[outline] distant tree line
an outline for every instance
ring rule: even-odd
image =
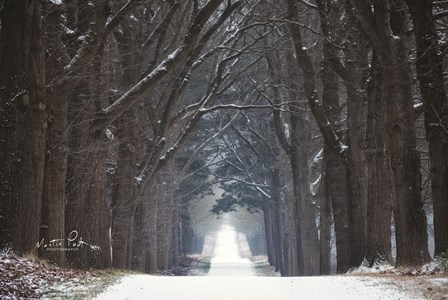
[[[193,201],[212,194],[212,185],[219,185],[224,191],[210,213],[219,214],[241,208],[263,214],[265,238],[250,237],[250,245],[257,254],[266,248],[270,263],[284,276],[329,274],[331,270],[331,241],[335,236],[338,273],[360,265],[382,262],[415,267],[429,261],[427,215],[432,216],[435,245],[434,256],[445,255],[448,249],[448,103],[446,93],[446,72],[448,1],[377,0],[373,1],[339,0],[192,0],[188,1],[118,0],[1,0],[0,11],[0,248],[47,259],[57,264],[69,267],[134,269],[151,273],[174,267],[180,255],[201,251],[205,239],[192,222],[199,219]],[[396,255],[393,259],[391,237],[396,241]]]

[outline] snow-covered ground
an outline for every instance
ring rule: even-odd
[[[240,257],[235,231],[230,226],[224,226],[217,236],[216,240],[214,256],[212,260],[209,276],[201,277],[170,277],[143,275],[132,275],[125,278],[119,283],[100,295],[96,299],[117,300],[127,299],[190,300],[210,299],[217,300],[230,300],[243,299],[247,300],[272,299],[286,300],[291,299],[355,299],[359,300],[388,299],[424,299],[401,290],[391,279],[356,276],[297,277],[256,277],[249,260]]]
[[[368,278],[342,276],[326,277],[295,277],[291,278],[281,277],[260,277],[238,276],[204,277],[167,277],[144,275],[133,275],[123,279],[121,283],[111,288],[105,293],[101,295],[96,299],[118,300],[135,299],[174,300],[178,299],[189,300],[235,300],[239,299],[250,300],[271,300],[275,299],[284,300],[294,299],[309,300],[314,299],[351,299],[364,300],[383,299],[425,299],[406,294],[386,280]]]

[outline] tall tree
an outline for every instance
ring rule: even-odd
[[[349,171],[346,164],[341,156],[332,149],[328,144],[324,144],[325,182],[329,205],[332,205],[336,235],[337,255],[337,268],[338,272],[346,272],[351,266],[350,231],[351,230],[350,217],[349,175]],[[339,84],[337,75],[335,71],[336,65],[339,61],[338,56],[338,50],[335,45],[339,43],[337,28],[333,25],[340,17],[340,12],[341,3],[330,1],[317,1],[317,6],[320,17],[321,29],[325,37],[323,44],[323,60],[321,68],[322,92],[322,104],[331,125],[337,132],[339,138],[343,140],[342,106],[340,101]],[[359,248],[362,252],[363,245],[359,243]],[[359,227],[362,228],[361,223]]]
[[[311,135],[310,125],[308,121],[308,113],[307,109],[298,105],[299,100],[299,96],[297,92],[298,88],[299,77],[297,68],[295,64],[287,64],[287,70],[283,70],[289,79],[286,84],[289,86],[288,93],[289,102],[293,103],[289,107],[293,113],[286,115],[284,121],[278,109],[273,114],[275,131],[283,151],[288,159],[288,167],[292,182],[293,199],[289,199],[293,215],[291,219],[294,224],[294,229],[289,232],[290,237],[294,236],[296,240],[290,245],[292,253],[290,261],[294,261],[297,265],[291,268],[291,275],[295,276],[300,275],[317,275],[319,268],[319,254],[318,247],[317,230],[315,222],[316,214],[314,206],[311,202],[311,198],[309,194],[309,180],[308,157],[310,149]],[[268,64],[272,79],[278,87],[278,82],[275,78],[279,77],[281,71],[274,67],[274,61],[278,61],[278,58],[273,60],[268,59]],[[282,98],[279,91],[274,87],[275,99],[276,103],[280,104]],[[287,56],[290,62],[292,57],[291,53]],[[292,127],[287,129],[287,125]]]
[[[35,252],[35,247],[39,237],[45,155],[46,122],[45,105],[45,70],[41,8],[40,1],[4,1],[0,14],[1,25],[0,38],[0,43],[3,47],[0,54],[0,108],[1,112],[0,127],[0,154],[3,162],[0,166],[0,208],[0,239],[1,247],[10,246],[20,254]]]
[[[45,4],[44,8],[45,18],[45,42],[47,55],[46,60],[47,100],[48,131],[46,143],[46,155],[42,204],[41,235],[40,239],[48,242],[54,239],[63,239],[65,236],[65,214],[67,165],[68,141],[67,119],[68,109],[68,96],[67,89],[69,85],[63,80],[66,61],[67,53],[63,46],[62,35],[62,25],[63,6],[49,2]],[[46,249],[39,249],[44,251],[39,255],[59,265],[64,265],[65,261],[65,251],[49,251]]]
[[[367,35],[376,53],[381,75],[388,80],[383,80],[382,90],[385,101],[385,144],[387,153],[389,157],[392,173],[394,202],[393,206],[397,245],[397,265],[412,265],[421,264],[428,260],[429,256],[427,245],[426,217],[423,207],[420,190],[421,186],[420,159],[417,151],[414,124],[414,115],[411,91],[411,71],[408,64],[408,54],[406,33],[408,24],[407,19],[407,11],[402,1],[393,1],[383,0],[374,2],[373,7],[367,2],[360,2],[352,0],[352,4],[363,29]]]
[[[366,258],[370,266],[377,262],[392,262],[391,251],[391,204],[392,198],[390,170],[389,160],[386,153],[385,136],[385,101],[382,87],[385,80],[378,64],[378,60],[374,51],[371,67],[371,80],[368,88],[369,94],[368,105],[367,122],[366,139],[368,171],[368,188],[367,211],[367,245]]]
[[[448,251],[448,169],[448,151],[446,151],[448,144],[448,101],[444,84],[443,65],[443,59],[440,51],[441,45],[438,39],[435,24],[435,19],[432,12],[434,1],[430,0],[418,1],[407,1],[412,18],[417,49],[417,57],[416,62],[417,76],[420,82],[420,89],[424,107],[426,134],[429,143],[430,169],[432,198],[434,213],[435,255],[440,255]]]
[[[370,47],[359,28],[359,24],[356,18],[353,14],[352,9],[347,0],[346,2],[345,9],[347,16],[347,22],[345,32],[347,36],[346,44],[344,48],[345,66],[342,72],[338,72],[343,80],[347,95],[347,139],[351,157],[351,162],[350,166],[353,170],[349,173],[350,181],[350,201],[352,209],[351,213],[352,217],[352,229],[351,248],[356,248],[356,255],[351,260],[351,266],[353,267],[359,264],[359,259],[364,258],[366,247],[366,240],[368,229],[367,219],[368,183],[366,149],[366,110],[367,96],[365,92],[369,69],[369,63],[368,56],[370,51]],[[364,246],[357,248],[357,243],[364,243]],[[339,66],[342,64],[337,64],[334,66]]]

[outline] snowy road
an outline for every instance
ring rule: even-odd
[[[240,299],[249,300],[282,300],[337,299],[375,300],[380,299],[422,299],[420,298],[412,297],[399,290],[397,286],[385,279],[366,277],[336,276],[318,277],[256,277],[251,267],[249,260],[241,258],[238,253],[238,247],[236,241],[236,233],[229,227],[225,227],[217,236],[215,251],[215,256],[212,260],[209,276],[173,277],[168,277],[144,275],[132,275],[125,278],[118,284],[112,287],[96,299],[101,300],[147,299],[162,300],[174,300],[178,299],[187,300],[236,300]]]
[[[382,299],[386,300],[411,299],[423,299],[409,296],[400,291],[393,285],[385,281],[354,277],[337,276],[331,277],[295,277],[289,278],[283,277],[232,277],[228,276],[216,277],[167,277],[144,275],[133,275],[123,279],[121,283],[111,288],[105,294],[101,295],[96,299],[118,300],[131,299],[178,300],[287,300],[335,299],[372,300]]]
[[[237,241],[237,235],[234,229],[230,226],[224,225],[218,233],[216,237],[214,257],[212,258],[210,270],[207,276],[256,276],[251,266],[251,262],[247,259],[240,257]]]

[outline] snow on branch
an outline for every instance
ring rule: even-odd
[[[303,48],[303,41],[302,34],[299,27],[294,24],[298,19],[298,16],[294,0],[288,0],[288,4],[289,18],[294,22],[290,24],[290,28],[293,39],[296,56],[296,61],[303,73],[304,79],[303,86],[308,102],[310,108],[316,122],[328,147],[342,159],[346,165],[350,162],[348,147],[343,143],[330,123],[325,111],[319,100],[318,92],[316,88],[315,76],[316,76],[311,58],[307,50]],[[363,9],[367,8],[361,5]]]
[[[220,182],[228,182],[235,181],[240,183],[257,188],[270,188],[268,185],[264,184],[260,184],[243,180],[236,177],[228,177],[220,176],[216,174],[210,172],[208,173],[216,178],[220,179]],[[261,190],[264,195],[270,198],[270,195],[265,192],[266,191]]]
[[[286,103],[275,104],[265,105],[245,105],[227,104],[223,104],[217,105],[207,108],[202,108],[198,110],[203,114],[209,113],[217,110],[224,109],[246,110],[255,109],[269,109],[276,110],[284,112],[289,112],[281,107],[284,105],[290,103],[288,102]]]
[[[97,54],[101,52],[105,45],[108,37],[121,22],[126,15],[128,15],[133,8],[143,0],[128,0],[111,19],[106,22],[103,27],[100,28],[99,32],[94,30],[99,27],[97,22],[92,22],[80,47],[70,61],[64,68],[66,75],[76,72],[78,68],[88,64],[88,62],[94,58]]]
[[[436,20],[448,16],[448,10],[444,10],[446,11],[442,11],[434,13],[433,15]]]
[[[423,103],[424,102],[420,102],[418,103],[413,106],[414,110],[414,118],[417,119],[420,115],[424,113],[425,107]]]
[[[196,148],[194,152],[190,157],[179,173],[178,176],[175,181],[177,182],[182,179],[184,175],[198,155],[206,146],[219,137],[224,134],[229,127],[234,123],[238,116],[237,112],[227,124],[210,137],[198,147]]]
[[[286,19],[272,19],[269,21],[274,22],[286,23],[288,24],[297,26],[307,30],[319,36],[324,39],[335,47],[342,50],[344,47],[343,45],[339,45],[337,44],[319,31],[305,24],[299,22]],[[310,47],[306,47],[303,49],[308,49],[312,47]]]
[[[441,6],[448,5],[448,1],[446,0],[442,1],[435,1],[433,2],[433,6]]]
[[[207,4],[202,7],[196,16],[187,33],[181,46],[179,47],[166,58],[159,65],[136,84],[127,91],[117,100],[110,106],[104,110],[102,115],[97,120],[95,126],[98,129],[104,129],[124,112],[137,102],[143,95],[149,91],[171,70],[187,58],[190,52],[194,47],[199,37],[200,32],[210,17],[223,1],[224,0],[210,0]]]

